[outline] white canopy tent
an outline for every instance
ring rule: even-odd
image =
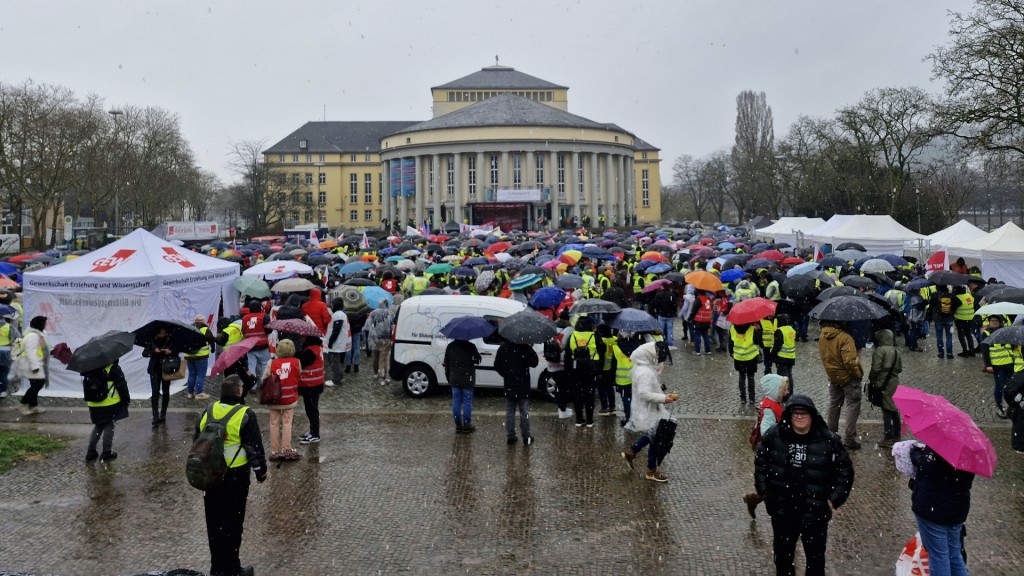
[[[1012,222],[1008,222],[999,228],[984,236],[970,241],[947,245],[951,261],[958,256],[979,261],[983,278],[993,277],[1010,285],[1024,288],[1024,231]]]
[[[231,284],[239,274],[239,264],[191,252],[167,242],[142,229],[138,229],[119,240],[73,260],[24,274],[24,301],[25,320],[41,315],[47,316],[46,338],[51,348],[63,342],[73,350],[91,337],[113,330],[134,330],[155,319],[179,320],[190,323],[196,315],[202,314],[213,325],[221,308],[226,316],[239,313],[239,293]],[[151,394],[146,359],[141,356],[141,348],[136,347],[120,361],[133,398],[147,399]],[[49,366],[50,384],[41,394],[51,396],[80,397],[82,393],[81,378],[58,361],[52,359]]]
[[[821,218],[799,217],[782,217],[771,225],[755,231],[756,238],[760,240],[768,240],[778,243],[787,243],[794,247],[798,245],[797,238],[798,233],[804,234],[810,230],[825,224],[825,220]]]
[[[933,248],[965,243],[986,236],[988,233],[967,221],[962,219],[951,226],[927,236],[927,238]]]
[[[835,250],[842,243],[852,242],[862,245],[869,255],[890,254],[902,254],[906,242],[915,242],[926,237],[905,227],[888,215],[835,215],[824,224],[805,233],[805,239],[820,244],[830,243]]]

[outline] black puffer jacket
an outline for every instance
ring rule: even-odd
[[[949,463],[931,449],[926,447],[912,449],[910,453],[911,460],[917,472],[916,478],[909,481],[912,492],[912,509],[914,513],[928,521],[949,526],[963,523],[967,518],[970,507],[970,492],[975,474],[954,469]]]
[[[854,474],[852,463],[846,450],[838,436],[831,432],[809,398],[794,394],[783,412],[782,420],[765,433],[756,453],[755,466],[755,489],[765,500],[767,512],[773,517],[783,517],[805,523],[815,523],[829,520],[832,514],[829,501],[837,508],[844,504],[852,489]],[[794,405],[803,406],[812,413],[811,431],[804,435],[797,434],[791,427],[791,413]]]
[[[516,400],[529,398],[531,388],[530,375],[530,368],[538,366],[538,356],[536,352],[530,345],[505,342],[500,345],[495,355],[494,366],[496,372],[503,377],[504,387],[504,393],[507,398]]]

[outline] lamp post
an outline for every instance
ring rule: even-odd
[[[319,230],[321,222],[321,211],[326,202],[321,201],[322,167],[326,164],[323,162],[318,162],[314,164],[318,168],[317,185],[317,229]]]
[[[920,193],[919,188],[915,187],[915,193],[917,213],[917,232],[921,233],[922,228],[921,221],[920,198]]]
[[[987,231],[992,231],[992,212],[991,193],[986,193],[987,201],[987,227],[988,225]]]
[[[117,235],[120,225],[119,200],[119,174],[117,179],[115,177],[114,192],[115,196],[114,209],[114,235]],[[112,109],[107,112],[113,117],[113,119],[115,130],[115,140],[117,136],[118,118],[125,113],[121,110],[117,109]]]

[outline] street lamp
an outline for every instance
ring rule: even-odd
[[[321,222],[321,210],[326,203],[321,200],[322,167],[326,164],[323,162],[318,162],[314,164],[318,169],[317,184],[317,229],[319,230]]]
[[[119,187],[118,182],[119,174],[117,179],[115,178],[114,190],[115,196],[114,214],[115,218],[114,234],[117,235],[120,225],[119,202]],[[113,117],[113,119],[115,130],[115,139],[117,136],[118,118],[125,113],[121,110],[117,109],[112,109],[107,112]]]
[[[915,187],[915,193],[917,209],[917,232],[921,233],[922,229],[921,222],[920,197],[920,193],[919,188]]]
[[[990,231],[992,230],[992,212],[991,193],[986,193],[987,201],[987,213],[988,226],[987,230]]]

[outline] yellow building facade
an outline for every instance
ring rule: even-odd
[[[265,161],[291,182],[303,186],[313,206],[286,214],[285,226],[319,223],[348,230],[380,227],[382,223],[402,230],[407,225],[437,229],[450,222],[493,224],[519,229],[551,229],[579,224],[611,227],[660,222],[659,150],[615,124],[597,122],[568,113],[568,89],[501,66],[493,66],[432,89],[434,118],[426,121],[310,122],[264,152]]]

